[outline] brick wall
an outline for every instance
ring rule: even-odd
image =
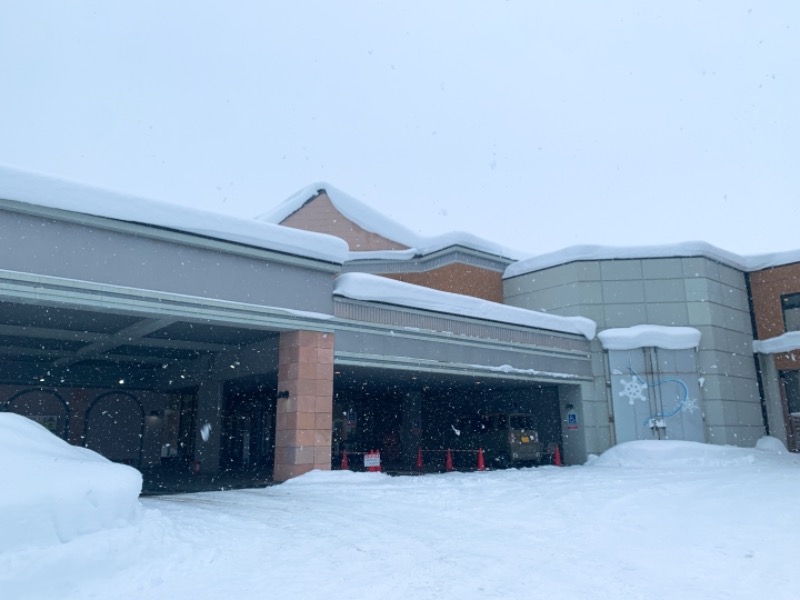
[[[800,263],[795,263],[753,272],[749,275],[756,329],[756,337],[761,340],[779,336],[785,332],[781,299],[784,294],[800,293]],[[778,370],[800,369],[800,356],[795,357],[795,353],[775,355],[775,365]]]
[[[366,230],[340,213],[332,203],[327,194],[323,192],[318,196],[281,222],[281,225],[298,229],[328,234],[341,238],[347,242],[351,251],[402,250],[408,247]]]
[[[386,277],[447,292],[457,293],[496,302],[503,302],[503,290],[502,273],[463,264],[457,263],[420,273],[385,274]]]
[[[279,397],[282,392],[288,392],[288,397],[279,398],[277,409],[274,481],[283,481],[315,469],[330,470],[331,461],[334,334],[306,331],[281,333],[278,381]]]

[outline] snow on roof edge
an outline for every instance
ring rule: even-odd
[[[675,327],[644,324],[623,328],[612,328],[602,331],[597,334],[598,339],[605,350],[628,350],[647,347],[655,347],[673,350],[689,349],[698,347],[701,339],[701,331],[691,327]]]
[[[414,247],[419,246],[422,238],[410,230],[388,218],[367,204],[347,194],[327,182],[315,182],[297,191],[273,209],[256,217],[257,220],[278,224],[298,210],[307,202],[324,191],[336,208],[347,218],[367,230],[407,246]]]
[[[390,219],[367,204],[349,195],[327,182],[316,182],[297,191],[273,209],[256,217],[257,220],[278,224],[304,206],[307,202],[323,192],[327,194],[334,206],[346,217],[364,229],[409,247],[408,249],[394,252],[407,252],[412,249],[416,255],[427,255],[453,245],[462,246],[512,260],[518,260],[530,257],[530,253],[526,253],[491,242],[467,232],[453,231],[429,237],[423,236]]]
[[[506,269],[503,278],[507,279],[533,272],[574,262],[597,260],[647,259],[680,257],[684,258],[695,257],[705,257],[744,272],[750,272],[800,261],[800,250],[744,256],[722,249],[703,241],[690,241],[686,242],[664,245],[623,247],[619,246],[587,245],[577,245],[526,259],[513,264]]]
[[[763,340],[754,340],[752,345],[754,353],[769,354],[775,354],[800,350],[800,331],[787,332],[775,337]]]
[[[0,165],[0,198],[23,203],[128,222],[160,227],[304,257],[340,264],[346,260],[348,249],[344,241],[334,236],[282,227],[274,224],[239,218],[204,210],[174,205],[161,201],[138,197]]]
[[[403,306],[407,306],[440,312],[510,324],[521,325],[534,328],[582,335],[591,341],[596,335],[596,322],[584,317],[567,317],[529,310],[468,296],[433,289],[366,273],[344,273],[335,278],[333,294],[357,300],[374,301]]]

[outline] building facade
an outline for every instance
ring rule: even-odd
[[[398,472],[444,468],[446,450],[459,447],[461,466],[473,469],[478,448],[466,447],[458,427],[491,414],[521,413],[533,419],[543,450],[558,447],[565,462],[577,464],[617,443],[637,439],[680,439],[751,447],[767,431],[797,450],[800,413],[800,372],[794,350],[800,347],[800,262],[791,255],[751,262],[703,244],[644,249],[581,248],[522,261],[517,253],[463,233],[422,239],[331,187],[311,186],[256,221],[229,219],[3,170],[0,182],[0,410],[27,415],[66,440],[143,470],[149,491],[174,488],[183,479],[216,490],[225,480],[246,484],[286,480],[313,469],[338,468],[347,456],[358,466],[364,453],[380,449],[385,467]],[[506,463],[500,451],[488,448],[489,465]]]

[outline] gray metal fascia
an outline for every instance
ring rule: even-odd
[[[472,347],[490,350],[503,350],[533,356],[562,357],[589,361],[591,357],[591,352],[557,349],[496,340],[463,337],[443,332],[420,330],[411,331],[390,326],[378,325],[366,327],[362,324],[338,320],[333,323],[336,332],[342,331],[381,335],[385,337],[402,338],[465,347]]]
[[[155,291],[122,287],[0,270],[0,298],[10,301],[21,300],[82,308],[88,307],[105,311],[118,311],[123,313],[147,316],[159,315],[180,317],[184,319],[235,324],[255,328],[283,331],[299,329],[327,332],[333,332],[333,316],[281,308],[246,304],[230,301],[209,299]]]
[[[256,247],[230,241],[175,230],[157,226],[118,220],[82,213],[68,211],[0,198],[0,208],[13,212],[86,226],[163,241],[257,259],[316,269],[324,272],[337,273],[341,272],[341,265],[320,260]]]
[[[420,329],[411,330],[406,328],[378,323],[346,320],[339,317],[336,321],[336,328],[368,332],[386,331],[390,335],[405,335],[413,337],[420,334],[428,338],[433,337],[440,340],[451,339],[460,344],[469,343],[479,340],[479,344],[489,344],[502,346],[507,348],[516,347],[529,349],[533,346],[516,342],[465,337],[454,333]],[[533,331],[549,336],[585,342],[586,350],[569,350],[539,346],[545,352],[551,354],[576,355],[591,356],[590,343],[583,335],[544,329],[534,329],[496,321],[484,320],[466,317],[451,313],[440,313],[396,305],[384,304],[382,306],[401,312],[420,315],[434,315],[466,323],[474,323],[527,332]],[[380,303],[347,299],[347,302],[356,304],[375,305]]]
[[[454,246],[409,259],[350,259],[344,263],[342,270],[348,272],[360,272],[421,273],[452,264],[457,263],[467,264],[496,271],[502,274],[508,266],[516,261],[506,259],[461,246]],[[475,262],[468,259],[475,258]]]
[[[393,370],[401,370],[406,371],[411,369],[422,372],[458,375],[478,375],[483,378],[527,381],[565,384],[570,383],[577,384],[593,380],[591,376],[568,375],[560,376],[545,372],[506,372],[494,370],[488,367],[455,363],[442,363],[436,361],[394,357],[388,361],[386,357],[379,355],[365,355],[342,352],[334,352],[335,365],[348,366],[378,367]]]

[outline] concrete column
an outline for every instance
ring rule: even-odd
[[[195,443],[195,461],[200,462],[200,472],[217,472],[220,466],[221,430],[221,419],[224,397],[224,383],[215,381],[202,381],[197,392],[197,405]]]
[[[587,437],[591,436],[594,428],[586,426],[583,397],[587,390],[581,388],[590,388],[592,384],[583,384],[579,385],[559,385],[559,397],[562,433],[562,461],[566,464],[583,464],[587,457]],[[570,413],[574,413],[577,420],[571,424],[569,418]]]
[[[281,482],[315,469],[330,470],[331,464],[333,373],[334,335],[330,333],[303,331],[281,333],[279,347],[278,398],[277,406],[274,480]]]

